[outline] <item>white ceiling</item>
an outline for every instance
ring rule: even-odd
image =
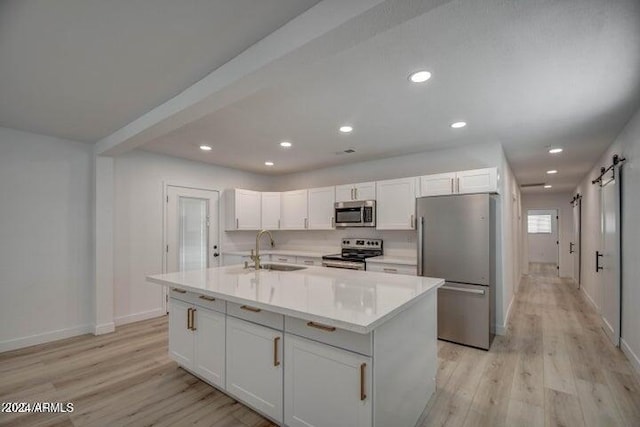
[[[185,89],[318,2],[318,0],[115,0],[1,0],[0,8],[0,126],[9,127],[76,140],[93,142],[110,134]]]
[[[144,145],[147,150],[264,173],[283,174],[338,164],[481,142],[501,141],[520,183],[551,182],[558,191],[571,191],[606,147],[611,143],[640,102],[640,6],[635,0],[517,1],[451,1],[325,59],[292,69],[277,83]],[[434,75],[425,85],[411,85],[406,78],[411,71],[426,68]],[[566,150],[561,156],[550,157],[545,148],[550,145],[560,145]],[[347,136],[337,133],[337,127],[345,122],[353,125],[356,131]],[[466,129],[452,130],[448,124],[461,118],[470,124]],[[295,146],[286,152],[277,146],[281,140],[291,141]],[[197,146],[203,142],[215,147],[210,153],[202,153]],[[561,172],[550,178],[543,172],[553,167]],[[264,167],[264,160],[274,160],[276,167]],[[357,153],[335,155],[350,147]]]
[[[53,1],[0,1],[0,125],[81,140],[137,138],[143,149],[268,174],[283,174],[334,165],[447,147],[501,141],[520,184],[550,181],[556,191],[571,191],[640,105],[640,3],[636,0],[427,0],[407,2],[395,0],[324,1],[306,13],[306,20],[295,19],[271,43],[290,41],[307,29],[306,40],[267,66],[244,59],[228,69],[242,72],[241,63],[256,67],[219,90],[216,107],[195,108],[196,113],[182,114],[180,127],[160,123],[144,135],[144,121],[130,122],[185,89],[262,38],[312,6],[316,1],[273,0],[195,1],[144,0],[115,2],[71,0]],[[419,86],[408,83],[407,74],[423,67],[434,74],[430,81]],[[217,71],[229,82],[229,73],[221,68],[208,77],[206,84],[191,87],[191,94],[215,80]],[[349,122],[356,130],[349,136],[337,133],[337,126]],[[546,151],[549,145],[561,145],[566,152],[552,158]],[[468,128],[453,130],[448,124],[459,119],[469,122]],[[255,57],[269,48],[264,42],[251,48]],[[277,146],[281,140],[290,140],[295,146],[286,152]],[[197,149],[203,142],[215,147],[209,154]],[[160,116],[176,107],[169,102],[162,105]],[[547,178],[544,171],[553,167],[561,173]],[[342,24],[334,15],[353,13]],[[323,18],[327,22],[325,35],[318,29]],[[356,154],[336,154],[348,148],[356,149]],[[266,159],[277,163],[272,169],[263,166]],[[126,124],[131,128],[124,132],[114,132]]]

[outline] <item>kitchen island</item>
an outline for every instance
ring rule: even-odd
[[[435,389],[437,365],[436,289],[444,283],[443,279],[329,268],[271,264],[271,268],[256,270],[238,265],[194,271],[148,276],[147,281],[169,287],[170,303],[169,326],[169,354],[178,364],[219,389],[241,401],[280,425],[295,426],[414,426]]]

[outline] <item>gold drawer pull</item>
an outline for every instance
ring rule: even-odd
[[[192,308],[188,308],[187,313],[187,329],[190,330],[191,330],[191,323],[192,319],[191,316],[191,312]]]
[[[289,260],[286,258],[278,258],[278,261],[286,262]]]
[[[310,265],[314,264],[314,261],[310,260],[305,260],[304,263]]]
[[[311,321],[307,323],[307,326],[312,327],[325,331],[332,332],[336,330],[336,327],[321,324]]]
[[[280,337],[275,337],[274,340],[274,366],[279,366],[280,364],[279,358],[278,355],[278,343],[280,339]]]
[[[197,329],[195,325],[195,314],[197,310],[198,309],[193,308],[192,310],[191,308],[191,329],[192,331],[196,331]]]
[[[216,298],[203,295],[199,296],[199,298],[207,301],[215,301],[216,299]]]
[[[186,293],[186,290],[184,290],[176,288],[172,288],[172,291],[175,292],[183,294]]]
[[[360,367],[360,400],[363,401],[366,399],[367,395],[366,396],[365,375],[366,363],[362,363]]]
[[[240,308],[244,310],[250,311],[253,312],[261,312],[261,309],[259,308],[254,307],[245,305],[242,305]]]
[[[393,268],[384,268],[383,271],[385,272],[389,272],[393,273],[397,272],[397,269]]]

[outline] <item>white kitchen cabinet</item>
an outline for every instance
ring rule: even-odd
[[[335,187],[324,187],[320,188],[308,189],[308,229],[316,229],[325,230],[334,229],[334,214],[335,192]]]
[[[225,227],[227,231],[238,230],[259,230],[261,227],[261,193],[256,191],[240,189],[231,189],[226,192],[226,216]]]
[[[370,427],[372,423],[372,403],[371,383],[372,359],[359,354],[318,343],[286,333],[285,342],[285,392],[284,402],[285,412],[285,424],[291,427],[326,426],[343,426]]]
[[[377,218],[376,229],[401,230],[414,229],[415,225],[416,182],[418,178],[412,177],[410,178],[405,178],[381,181],[376,182]]]
[[[451,173],[447,173],[428,175],[420,177],[420,193],[422,197],[428,196],[445,195],[455,194],[456,172]]]
[[[335,187],[335,201],[340,202],[362,200],[375,200],[376,196],[376,182],[366,182],[362,183],[341,185]]]
[[[171,297],[170,301],[169,332],[169,352],[172,359],[182,366],[192,371],[212,384],[221,387],[225,388],[225,357],[226,353],[225,344],[225,328],[226,318],[225,314],[183,301]]]
[[[308,200],[307,189],[303,190],[299,190],[282,192],[281,195],[280,229],[287,230],[301,230],[307,228],[308,220]]]
[[[279,229],[280,225],[281,196],[279,192],[263,192],[261,195],[261,229],[274,230]]]
[[[267,416],[280,423],[283,419],[283,374],[282,361],[283,333],[266,327],[228,316],[227,321],[227,391],[236,397]]]
[[[457,172],[456,174],[457,184],[457,190],[459,194],[480,193],[486,193],[497,192],[497,168],[486,168],[484,169],[480,169]]]
[[[430,196],[457,194],[486,193],[493,193],[498,191],[497,184],[497,168],[480,169],[439,174],[429,175],[420,177],[420,193],[421,197]]]

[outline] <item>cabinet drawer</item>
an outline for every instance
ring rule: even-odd
[[[275,313],[256,308],[249,305],[237,304],[238,303],[227,302],[227,314],[232,316],[275,329],[282,330],[284,329],[284,316],[280,314]]]
[[[392,274],[417,275],[417,267],[409,265],[401,264],[391,264],[371,263],[367,263],[367,271],[382,272]]]
[[[189,291],[182,290],[177,288],[171,287],[169,293],[169,297],[179,300],[213,310],[223,313],[226,313],[226,301],[215,298],[216,299],[211,301],[212,297]]]
[[[332,328],[317,322],[312,322],[287,316],[285,318],[285,331],[289,333],[351,351],[370,356],[372,355],[372,334],[361,334],[337,328]]]
[[[291,263],[295,264],[296,262],[296,256],[280,255],[271,254],[270,257],[271,262],[286,263]]]
[[[297,264],[303,265],[316,266],[322,266],[322,258],[302,257],[298,256],[297,259]]]

